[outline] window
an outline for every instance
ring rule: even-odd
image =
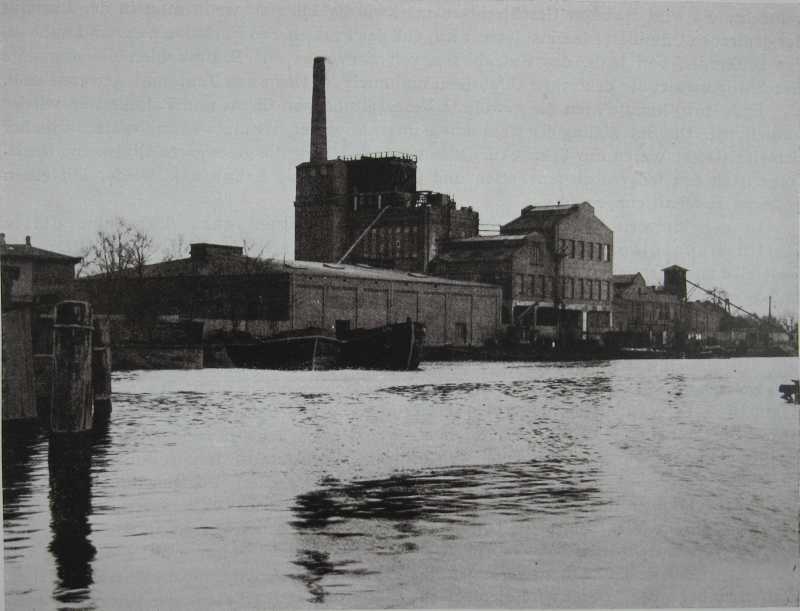
[[[529,295],[533,296],[535,293],[535,276],[533,275],[529,275],[528,277],[528,281]]]
[[[575,278],[570,278],[569,281],[569,298],[574,299],[576,295],[575,294]]]
[[[600,300],[601,300],[601,281],[596,279],[595,284],[595,299]]]
[[[569,241],[570,243],[570,257],[574,259],[576,256],[576,242],[573,238]]]
[[[530,265],[541,265],[542,261],[542,253],[541,244],[537,242],[531,245],[530,256]]]
[[[588,256],[589,260],[593,260],[594,258],[594,243],[589,242],[589,252]]]
[[[560,239],[559,242],[559,253],[562,254],[566,253],[566,240],[564,239]]]
[[[320,174],[324,176],[327,175],[327,166],[324,166],[324,165],[320,167]]]
[[[580,241],[579,244],[579,258],[584,260],[585,256],[585,245],[584,241]]]

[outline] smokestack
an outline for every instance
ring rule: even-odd
[[[313,68],[313,82],[310,151],[310,162],[322,162],[327,161],[326,107],[325,94],[325,57],[315,57]]]

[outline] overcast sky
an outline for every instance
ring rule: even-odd
[[[615,233],[615,273],[642,272],[649,283],[661,282],[660,269],[674,263],[689,268],[689,278],[705,286],[725,288],[736,303],[765,314],[769,294],[778,313],[798,311],[798,169],[800,165],[800,7],[796,4],[561,3],[461,2],[410,3],[168,2],[21,2],[2,3],[2,176],[0,187],[2,226],[10,243],[31,235],[36,246],[76,255],[99,227],[120,215],[151,233],[162,248],[182,234],[186,242],[249,243],[268,255],[293,257],[294,165],[308,159],[312,64],[314,55],[327,56],[328,156],[392,150],[418,154],[418,188],[442,191],[479,210],[482,224],[508,223],[524,205],[588,201]]]

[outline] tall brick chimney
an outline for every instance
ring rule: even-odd
[[[310,150],[310,162],[322,162],[327,161],[326,107],[325,94],[325,57],[315,57],[313,68],[313,81],[311,127]]]

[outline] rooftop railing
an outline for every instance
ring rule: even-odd
[[[337,156],[337,160],[348,161],[353,161],[368,158],[374,159],[391,158],[397,158],[417,162],[417,155],[393,151],[386,151],[384,152],[366,153],[350,156]]]

